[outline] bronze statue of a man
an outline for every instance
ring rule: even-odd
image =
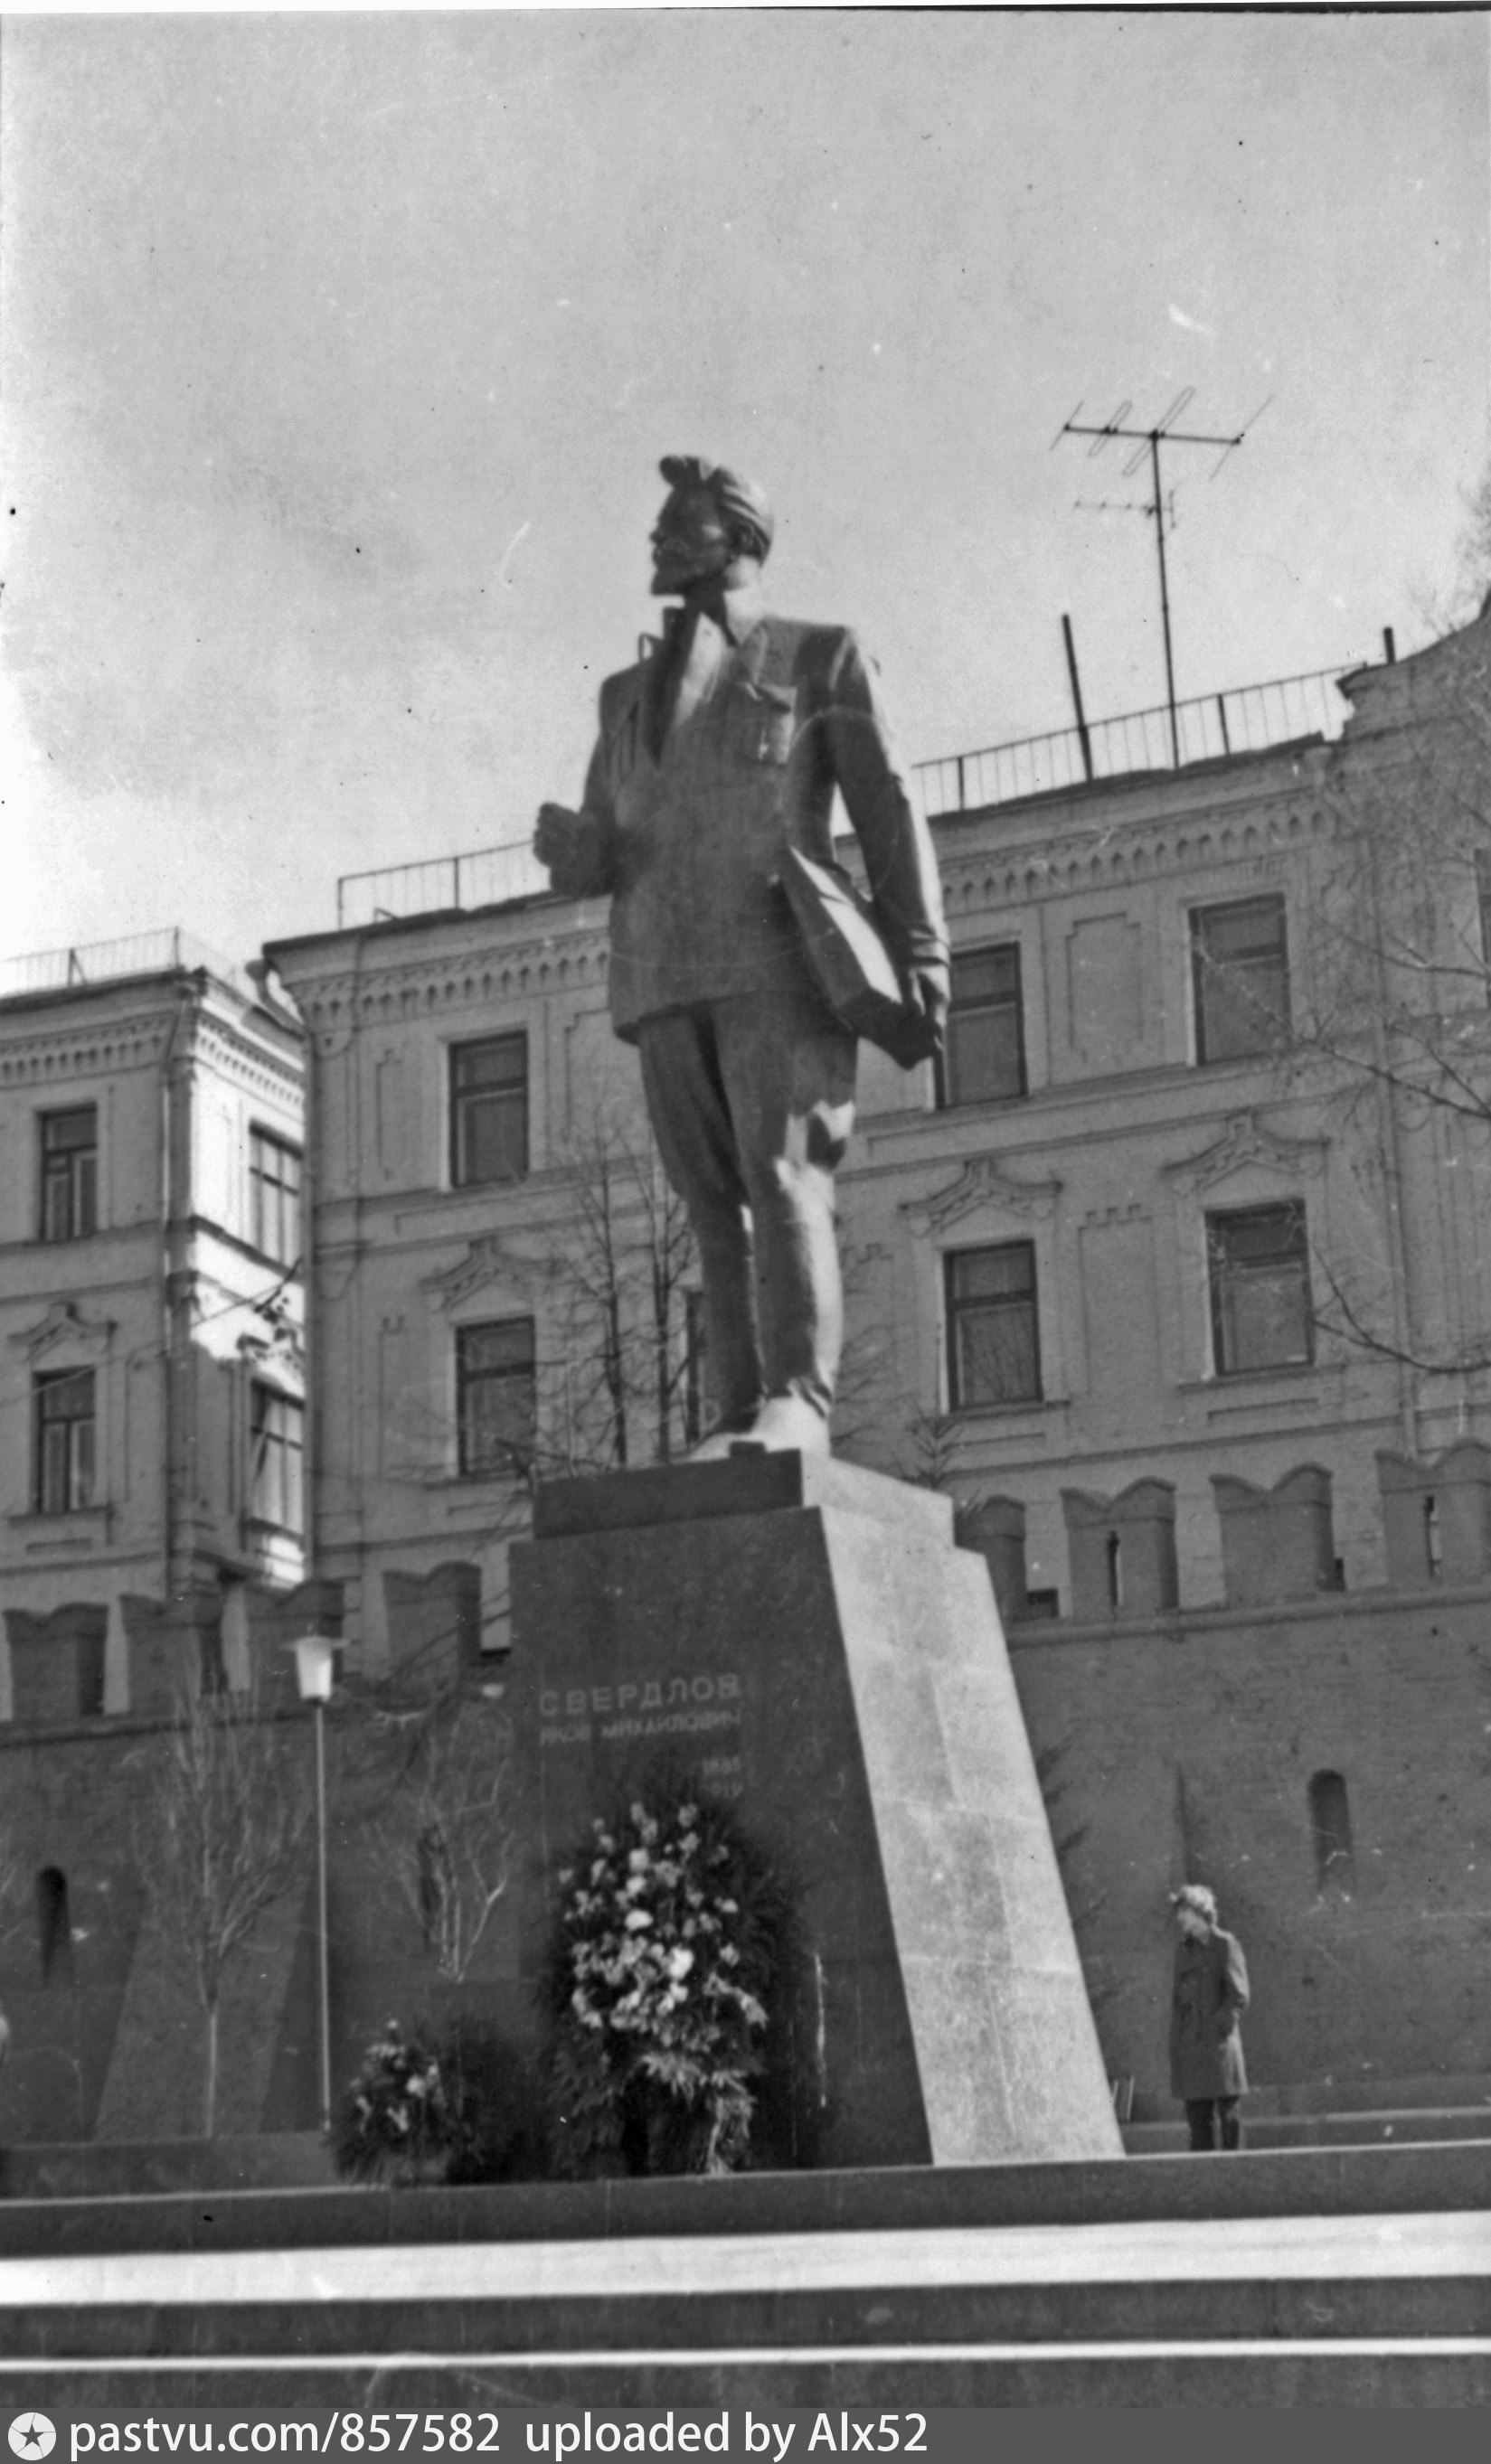
[[[564,895],[612,894],[611,1009],[616,1033],[638,1046],[651,1121],[667,1174],[685,1202],[701,1256],[709,1382],[719,1418],[698,1454],[722,1456],[739,1441],[824,1453],[844,1321],[835,1227],[834,1175],[852,1131],[857,1039],[821,994],[780,877],[785,847],[828,864],[835,786],[863,850],[875,915],[897,964],[908,1003],[939,1030],[948,1002],[948,960],[940,885],[928,830],[914,812],[891,747],[872,667],[847,627],[787,621],[764,613],[759,578],[773,537],[772,513],[759,489],[734,473],[694,457],[669,456],[659,466],[670,490],[652,537],[654,595],[679,599],[658,651],[603,683],[599,733],[580,811],[544,804],[534,848]]]

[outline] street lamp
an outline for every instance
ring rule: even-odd
[[[327,1904],[327,1834],[324,1739],[324,1712],[333,1688],[337,1641],[313,1631],[293,1642],[300,1698],[314,1705],[316,1743],[318,1872],[318,1969],[319,1975],[321,2125],[323,2134],[329,2131],[331,2111],[329,1989]]]

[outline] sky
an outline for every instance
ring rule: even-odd
[[[1488,456],[1488,20],[1481,13],[772,11],[723,9],[127,16],[18,13],[0,24],[0,701],[5,956],[178,924],[239,962],[266,940],[332,927],[338,875],[525,838],[542,798],[578,799],[601,677],[636,655],[663,452],[700,452],[746,470],[776,507],[768,599],[781,613],[854,624],[878,658],[901,750],[914,762],[1070,724],[1061,614],[1071,617],[1089,718],[1158,704],[1166,693],[1152,525],[1140,512],[1145,477],[1058,433],[1067,418],[1155,420],[1190,386],[1186,428],[1248,435],[1235,453],[1170,448],[1170,592],[1180,696],[1380,657],[1383,627],[1418,642]]]

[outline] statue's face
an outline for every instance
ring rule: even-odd
[[[1204,1941],[1210,1937],[1211,1927],[1207,1920],[1196,1910],[1182,1903],[1174,1909],[1175,1924],[1182,1938],[1194,1941]]]
[[[682,488],[674,490],[666,499],[651,538],[653,556],[652,595],[670,596],[682,593],[690,583],[723,574],[733,561],[730,539],[711,493],[705,488]]]

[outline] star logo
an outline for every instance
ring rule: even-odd
[[[16,2415],[9,2429],[9,2446],[17,2457],[40,2460],[50,2455],[56,2440],[56,2432],[54,2423],[46,2415],[34,2411]]]

